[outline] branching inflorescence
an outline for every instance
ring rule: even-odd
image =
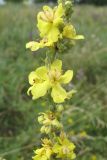
[[[58,6],[54,7],[53,9],[48,6],[44,6],[42,11],[38,13],[37,18],[37,26],[40,33],[40,41],[38,42],[32,41],[26,44],[26,48],[30,48],[32,52],[33,51],[37,51],[38,49],[46,47],[47,48],[45,61],[44,65],[31,72],[29,75],[29,81],[30,87],[28,90],[28,95],[31,95],[33,100],[39,99],[41,97],[43,98],[44,96],[48,98],[50,103],[50,110],[45,113],[40,113],[38,118],[38,122],[42,125],[40,131],[44,138],[41,141],[41,148],[37,149],[33,158],[35,160],[53,160],[57,159],[61,160],[66,160],[75,159],[76,156],[74,152],[75,146],[68,138],[64,130],[63,125],[61,122],[61,115],[64,108],[63,103],[70,99],[75,91],[76,90],[72,90],[68,91],[64,89],[65,85],[69,84],[73,77],[73,70],[68,70],[65,72],[63,72],[62,67],[62,60],[58,59],[58,56],[68,50],[71,46],[75,44],[76,40],[84,39],[84,36],[75,34],[77,33],[74,27],[71,23],[72,8],[72,4],[71,0],[58,0]]]

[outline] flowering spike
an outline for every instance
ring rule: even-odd
[[[64,54],[65,48],[69,49],[75,41],[80,39],[84,39],[84,35],[78,35],[73,25],[71,24],[70,19],[72,12],[72,4],[71,0],[58,0],[58,6],[52,8],[48,6],[44,6],[42,11],[38,13],[37,18],[37,25],[39,32],[40,36],[40,40],[38,42],[34,41],[28,42],[25,46],[33,51],[37,51],[38,49],[46,47],[47,48],[45,61],[45,65],[42,66],[31,72],[28,77],[30,86],[27,93],[32,95],[32,100],[36,100],[40,98],[45,98],[44,97],[48,99],[48,103],[46,103],[46,99],[44,99],[44,104],[48,105],[47,107],[51,109],[45,113],[39,113],[38,120],[41,126],[40,131],[44,138],[42,140],[41,147],[35,150],[33,160],[35,160],[68,159],[70,160],[75,159],[76,156],[74,152],[75,146],[68,138],[64,132],[64,128],[61,122],[61,115],[65,108],[61,103],[64,103],[66,99],[70,99],[76,91],[73,89],[69,91],[65,89],[65,86],[70,83],[73,77],[73,70],[68,70],[64,73],[62,69],[62,60],[57,59],[57,56],[60,52]]]

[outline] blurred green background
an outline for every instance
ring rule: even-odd
[[[28,74],[42,63],[43,63],[44,49],[32,54],[30,51],[25,49],[25,44],[32,39],[38,38],[38,32],[36,26],[36,13],[42,8],[42,4],[28,5],[16,3],[18,4],[6,4],[0,6],[0,157],[3,157],[7,160],[29,160],[33,155],[33,150],[38,145],[38,139],[40,139],[39,128],[37,121],[38,112],[48,109],[41,100],[36,101],[32,101],[30,97],[27,96],[26,92],[29,86],[28,81]],[[107,7],[88,5],[76,5],[73,13],[72,21],[79,33],[85,35],[85,40],[83,41],[77,42],[76,46],[72,48],[73,49],[61,56],[65,62],[64,69],[72,68],[74,71],[74,75],[73,82],[69,86],[70,89],[73,85],[78,91],[71,100],[63,117],[63,121],[65,128],[68,132],[71,139],[76,145],[77,160],[107,160],[107,86],[107,16]]]

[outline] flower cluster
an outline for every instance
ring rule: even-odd
[[[53,137],[53,138],[52,142],[51,140],[46,138],[44,139],[42,139],[42,146],[41,148],[36,150],[35,153],[36,155],[32,158],[35,160],[48,160],[52,158],[56,159],[58,158],[62,158],[71,160],[75,158],[76,156],[74,152],[75,146],[72,142],[70,142],[66,136],[62,133],[61,134],[59,137]]]
[[[56,129],[61,129],[63,126],[62,125],[58,120],[55,114],[56,113],[50,112],[46,113],[48,114],[44,113],[40,113],[40,116],[38,118],[38,122],[42,125],[41,129],[41,133],[46,133],[47,134],[52,132]]]
[[[39,49],[39,48],[50,47],[54,47],[58,41],[58,40],[63,39],[69,39],[73,40],[84,39],[84,36],[82,35],[78,35],[77,36],[76,31],[73,25],[65,21],[66,11],[62,3],[59,3],[59,5],[52,9],[52,8],[48,6],[44,6],[43,9],[43,11],[39,12],[37,18],[37,22],[38,22],[37,26],[40,33],[40,37],[43,38],[38,42],[32,41],[26,44],[26,48],[30,48],[32,50],[30,51],[35,51]],[[68,4],[66,1],[66,6],[70,6]]]
[[[48,99],[49,103],[48,103],[50,110],[45,113],[39,113],[38,122],[40,123],[41,127],[40,131],[42,135],[43,139],[42,138],[41,148],[35,150],[35,156],[32,158],[35,160],[44,160],[59,159],[70,160],[75,159],[76,156],[74,152],[75,146],[68,138],[64,132],[64,128],[61,122],[61,116],[64,109],[63,103],[68,99],[69,100],[75,92],[75,90],[70,90],[66,89],[66,85],[70,83],[73,77],[73,70],[68,70],[64,72],[62,68],[62,61],[57,57],[60,52],[64,53],[64,48],[60,49],[63,45],[68,43],[69,47],[74,41],[85,38],[81,35],[77,35],[76,31],[73,25],[71,24],[70,19],[72,11],[72,4],[70,0],[59,0],[58,6],[52,8],[48,6],[44,6],[42,11],[38,13],[37,18],[37,25],[40,35],[40,39],[38,42],[32,41],[26,44],[26,48],[30,48],[32,51],[36,51],[41,48],[47,47],[45,63],[43,66],[41,66],[30,73],[28,77],[30,86],[27,92],[29,96],[30,94],[33,100],[36,100],[42,97],[43,100],[44,96]],[[71,43],[67,42],[70,41]]]
[[[64,159],[68,158],[67,159],[69,158],[70,160],[75,159],[76,156],[74,152],[75,146],[72,142],[70,142],[65,136],[61,136],[57,138],[57,142],[58,140],[57,144],[56,142],[53,148],[54,153],[58,154],[57,155],[57,158],[66,158]]]

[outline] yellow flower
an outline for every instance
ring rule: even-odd
[[[58,41],[58,40],[60,33],[59,27],[63,24],[63,18],[62,18],[64,14],[64,10],[62,6],[62,4],[61,2],[58,6],[53,9],[48,6],[44,6],[43,9],[43,11],[38,13],[37,20],[38,20],[38,24],[37,25],[40,32],[40,36],[43,37],[45,37],[49,39],[47,40],[54,42]]]
[[[29,82],[31,86],[28,91],[28,95],[31,92],[33,99],[37,99],[45,95],[49,89],[53,89],[51,91],[51,97],[52,97],[54,102],[56,103],[60,103],[64,102],[67,97],[68,99],[68,94],[65,89],[60,85],[65,84],[66,84],[70,82],[72,79],[73,75],[73,71],[71,70],[66,71],[64,75],[62,73],[62,61],[57,59],[51,64],[50,69],[49,69],[45,66],[40,67],[34,71],[30,73],[29,78]]]
[[[43,139],[42,142],[43,142],[42,147],[42,148],[36,150],[35,153],[36,154],[33,158],[33,160],[49,160],[52,154],[52,142],[51,141],[47,139]]]
[[[66,25],[63,30],[63,34],[62,32],[63,37],[64,37],[74,40],[84,39],[84,36],[82,35],[77,35],[76,32],[75,28],[71,25]]]
[[[66,137],[60,138],[62,137],[58,137],[58,142],[54,144],[53,148],[53,152],[57,155],[57,158],[62,158],[75,159],[76,156],[74,152],[75,146],[72,142],[70,142]]]
[[[43,133],[47,133],[47,134],[51,132],[54,127],[55,130],[55,128],[59,129],[62,128],[62,124],[59,122],[54,114],[55,113],[50,112],[49,113],[45,114],[47,113],[40,113],[40,116],[38,118],[39,123],[43,125],[41,128],[41,132]]]
[[[32,52],[33,51],[36,51],[41,48],[53,46],[52,42],[50,40],[50,42],[45,38],[43,39],[39,42],[32,41],[27,43],[26,46],[26,48],[30,48]]]

